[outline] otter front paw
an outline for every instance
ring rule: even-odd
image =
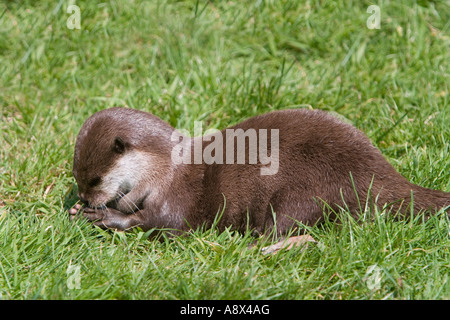
[[[80,204],[76,204],[73,208],[69,209],[69,220],[71,220],[71,221],[79,216],[79,213],[81,213],[82,205]]]
[[[81,205],[77,205],[69,211],[70,219],[73,220],[79,212],[83,216],[90,221],[95,225],[103,229],[111,229],[119,231],[125,231],[139,225],[136,221],[132,215],[125,214],[115,209],[109,208],[96,209],[87,207],[82,207]]]

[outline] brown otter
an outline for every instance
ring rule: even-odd
[[[227,133],[226,129],[213,136],[189,138],[181,135],[171,126],[152,114],[128,108],[111,108],[96,113],[87,120],[80,130],[75,147],[73,173],[78,185],[80,199],[87,205],[81,209],[82,215],[99,227],[123,230],[138,227],[147,230],[154,228],[167,228],[184,231],[201,226],[211,226],[218,214],[221,216],[217,226],[221,229],[229,226],[242,232],[248,228],[263,233],[275,226],[278,233],[284,234],[299,221],[309,226],[323,219],[325,213],[333,215],[341,206],[357,216],[367,205],[383,207],[395,214],[411,212],[410,204],[412,195],[414,213],[424,210],[433,211],[450,205],[450,193],[428,189],[410,183],[395,170],[362,132],[323,111],[301,109],[276,111],[251,118],[228,129],[237,134],[226,140],[243,138],[240,146],[235,143],[233,151],[245,152],[245,164],[227,162],[227,146],[221,145],[210,154],[216,161],[198,158],[194,161],[196,151],[204,152]],[[260,139],[263,132],[269,143],[264,146],[271,155],[276,154],[277,165],[272,173],[264,174],[262,169],[269,167],[260,154],[256,156],[251,144],[250,129]],[[185,155],[192,151],[191,164],[173,158],[181,139],[185,141]],[[72,218],[79,207],[70,211]],[[258,140],[258,147],[262,147],[264,140]],[[240,154],[234,154],[230,159],[238,158]],[[270,134],[278,138],[270,140]],[[241,149],[243,141],[248,143]]]

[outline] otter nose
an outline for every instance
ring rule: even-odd
[[[80,200],[84,205],[88,206],[88,202],[85,197],[84,193],[79,193],[78,195]]]

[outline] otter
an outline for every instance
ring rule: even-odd
[[[282,236],[300,224],[315,225],[328,216],[333,220],[343,207],[356,217],[368,207],[378,207],[400,217],[425,211],[431,213],[450,205],[450,193],[425,188],[411,183],[396,171],[364,134],[353,126],[321,110],[300,109],[280,110],[253,117],[229,128],[204,137],[187,137],[156,116],[139,110],[116,107],[99,111],[86,120],[77,137],[72,171],[78,186],[80,200],[84,205],[78,205],[69,211],[72,218],[79,214],[101,228],[123,231],[138,227],[145,231],[152,229],[169,229],[184,232],[194,228],[217,226],[221,231],[228,227],[241,232],[252,230],[260,234],[275,230]],[[252,147],[249,132],[256,133],[256,144],[267,149],[267,154],[276,155],[277,166],[273,165],[274,170],[264,173],[263,169],[271,166]],[[241,139],[241,145],[235,143],[233,149],[217,144],[224,135],[227,143],[232,139]],[[206,152],[209,148],[211,159],[199,158],[194,161],[196,151]],[[240,156],[245,153],[245,163],[226,161]],[[229,138],[227,129],[236,134]],[[236,153],[228,158],[230,150]],[[184,152],[181,158],[173,157]],[[213,142],[216,147],[211,153]],[[276,138],[271,140],[268,133]]]

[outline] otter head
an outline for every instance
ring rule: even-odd
[[[137,207],[136,203],[140,202],[151,192],[159,189],[164,185],[163,181],[170,170],[170,145],[166,145],[167,135],[170,143],[170,135],[173,129],[167,124],[153,115],[132,109],[118,108],[111,108],[96,113],[84,123],[77,138],[74,156],[73,173],[77,183],[80,200],[90,207],[95,208],[113,207],[123,211],[131,211]],[[126,204],[120,201],[127,194]]]

